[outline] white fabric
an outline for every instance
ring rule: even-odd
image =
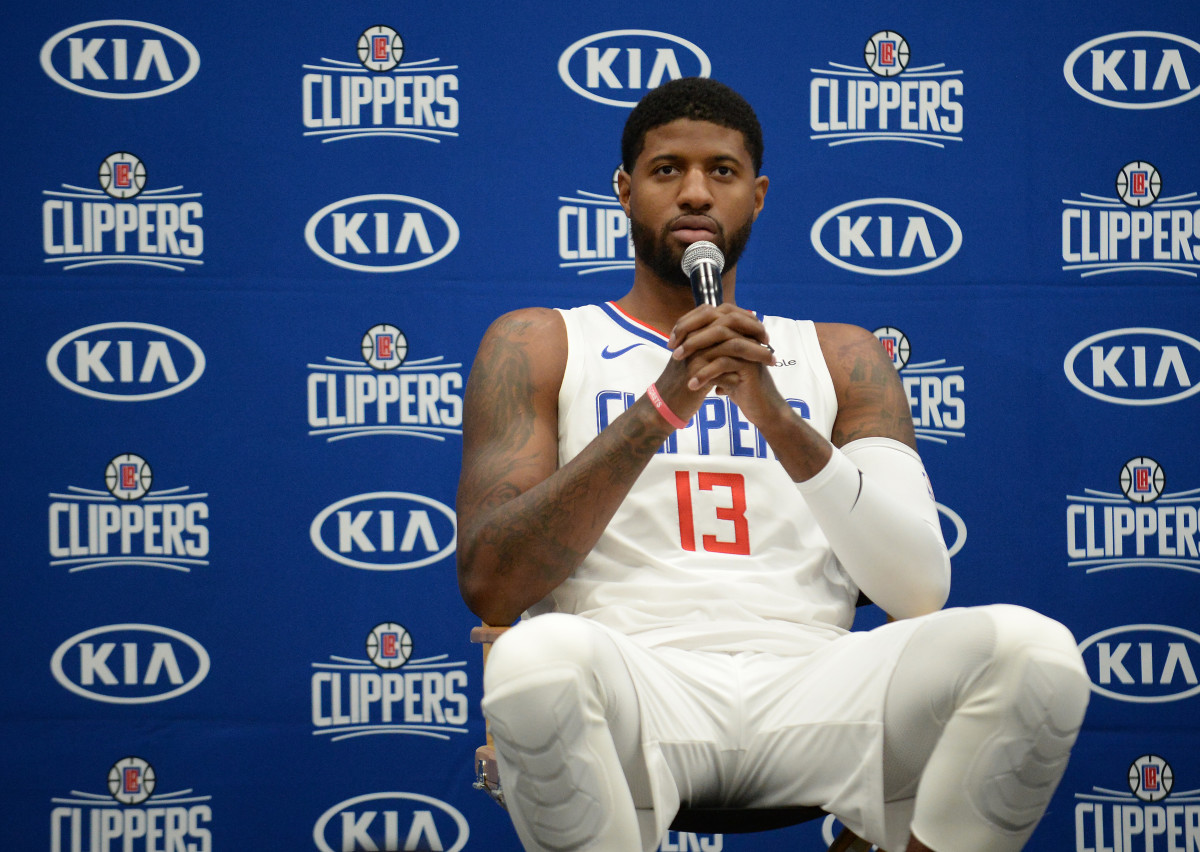
[[[796,485],[830,542],[840,562],[859,588],[876,604],[897,619],[938,611],[948,598],[951,566],[931,488],[919,454],[900,442],[882,437],[867,437],[846,444],[841,450],[835,447],[828,463],[815,477]]]
[[[858,588],[839,565],[807,505],[772,452],[726,398],[712,394],[688,427],[675,433],[642,474],[596,546],[572,576],[530,610],[530,615],[553,611],[580,614],[606,624],[645,643],[732,651],[752,649],[800,654],[844,633],[852,622]],[[568,343],[568,359],[559,397],[560,465],[572,458],[656,380],[670,357],[665,338],[605,305],[563,311]],[[780,366],[769,368],[778,388],[821,434],[829,437],[837,411],[836,396],[812,323],[766,317],[765,323]]]
[[[933,849],[1014,852],[1022,848],[1054,791],[1088,702],[1089,683],[1070,632],[1055,622],[1022,607],[997,605],[939,612],[844,636],[805,657],[690,651],[664,646],[648,648],[589,619],[556,614],[525,620],[494,645],[485,674],[484,711],[493,727],[509,806],[526,850],[561,850],[578,844],[592,852],[653,851],[679,805],[763,807],[816,804],[835,814],[858,835],[892,851],[905,849],[910,831]],[[542,798],[526,795],[531,777]]]

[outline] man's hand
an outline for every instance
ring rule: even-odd
[[[659,390],[677,414],[685,419],[698,409],[705,395],[714,387],[719,394],[728,395],[747,419],[757,425],[765,418],[788,407],[765,369],[775,360],[765,328],[752,312],[727,303],[717,307],[702,305],[689,312],[674,326],[668,344],[673,350],[672,359],[658,383]]]

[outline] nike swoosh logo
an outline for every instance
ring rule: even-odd
[[[604,348],[601,353],[601,357],[605,359],[613,359],[618,357],[639,346],[645,345],[641,343],[634,343],[622,349],[611,351],[607,345]]]

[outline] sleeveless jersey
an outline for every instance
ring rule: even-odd
[[[728,651],[755,650],[786,654],[804,653],[847,631],[852,621],[858,589],[841,567],[801,495],[767,443],[731,401],[712,392],[686,427],[675,432],[648,464],[592,551],[566,581],[528,611],[532,615],[556,610],[591,618],[646,644]],[[558,401],[559,467],[574,457],[657,380],[670,356],[666,337],[624,313],[612,302],[561,311],[567,330],[568,355]],[[776,360],[769,372],[781,394],[820,434],[829,438],[837,411],[835,390],[812,322],[763,317]]]

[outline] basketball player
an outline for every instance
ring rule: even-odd
[[[890,360],[872,334],[858,327],[758,316],[736,304],[736,265],[767,195],[760,124],[744,99],[716,81],[691,78],[668,83],[646,95],[625,124],[618,188],[637,252],[632,289],[615,302],[570,310],[524,309],[501,317],[487,330],[470,376],[465,401],[463,471],[458,495],[460,588],[469,607],[490,625],[528,616],[496,642],[485,673],[483,710],[491,723],[509,811],[526,850],[653,850],[680,806],[768,807],[819,804],[864,838],[891,850],[1018,850],[1027,842],[1058,782],[1084,715],[1089,685],[1074,639],[1063,626],[1026,609],[1004,605],[939,611],[949,592],[949,561],[930,487],[917,451],[907,398]],[[708,239],[725,252],[724,304],[696,307],[679,259],[686,246]],[[848,632],[860,590],[898,620],[871,631]]]

